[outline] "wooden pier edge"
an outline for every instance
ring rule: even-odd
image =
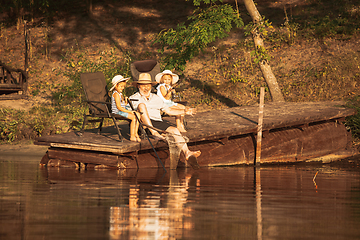
[[[291,128],[281,131],[268,132],[264,135],[262,143],[262,164],[281,163],[293,163],[315,161],[327,162],[352,156],[358,154],[349,144],[351,137],[341,122],[335,121],[328,121],[330,122],[312,125],[300,128]],[[69,148],[64,147],[67,145],[54,145],[58,147],[49,148],[41,163],[50,166],[55,166],[66,165],[66,161],[78,164],[83,163],[90,166],[100,165],[120,169],[147,168],[161,168],[160,164],[153,152],[148,149],[141,151],[136,151],[124,154],[116,154],[109,152],[103,152]],[[189,148],[193,150],[201,150],[202,154],[198,159],[199,165],[203,167],[229,166],[242,165],[251,165],[256,164],[255,158],[256,152],[256,139],[255,134],[245,134],[219,139],[206,141],[194,142],[189,143]],[[170,168],[170,154],[167,147],[159,147],[155,149],[166,168]],[[177,167],[186,167],[187,164],[182,154]],[[319,149],[315,147],[326,142],[328,143],[326,147]]]
[[[345,117],[355,114],[355,110],[342,107],[338,102],[327,103],[306,103],[302,105],[297,103],[273,104],[267,104],[264,109],[264,122],[262,130],[261,155],[261,163],[292,163],[312,161],[319,161],[326,162],[359,154],[352,146],[351,134],[343,124]],[[256,165],[257,136],[257,124],[258,112],[255,107],[249,106],[202,113],[197,114],[193,117],[187,118],[190,128],[186,134],[190,140],[188,144],[191,150],[200,150],[202,153],[198,160],[200,166],[205,167],[243,165]],[[71,132],[64,134],[40,137],[35,143],[39,145],[48,144],[50,148],[40,163],[50,166],[60,166],[66,163],[70,163],[76,167],[82,164],[86,166],[106,166],[121,169],[132,169],[161,168],[160,164],[147,142],[135,143],[126,140],[122,143],[114,139],[115,134],[111,127],[109,131],[99,135],[91,132],[85,132],[82,138]],[[164,164],[166,168],[170,168],[170,158],[168,146],[165,142],[152,140],[160,159]],[[188,167],[182,153],[177,167]]]

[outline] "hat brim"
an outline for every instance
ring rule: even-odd
[[[155,82],[148,80],[137,80],[139,81],[134,81],[133,80],[132,85],[136,87],[138,84],[151,84],[153,86],[157,84],[157,82]]]
[[[169,73],[165,73],[161,72],[163,73],[158,73],[155,77],[156,82],[159,83],[160,83],[160,81],[163,75],[171,75],[172,77],[172,85],[178,82],[179,78],[180,77],[176,74],[172,73],[171,74]]]
[[[130,77],[126,78],[125,78],[117,80],[110,89],[109,91],[113,91],[117,84],[121,82],[125,82],[123,81],[127,82],[130,78]]]

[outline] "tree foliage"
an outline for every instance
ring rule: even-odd
[[[182,23],[178,25],[176,29],[170,29],[162,31],[158,34],[154,42],[161,45],[160,53],[164,53],[166,49],[170,50],[163,61],[165,62],[166,68],[173,69],[177,69],[183,71],[187,62],[204,50],[209,44],[223,38],[227,37],[229,33],[234,26],[239,28],[244,26],[243,22],[236,10],[231,6],[227,4],[214,4],[218,0],[204,0],[204,3],[208,4],[205,8],[198,7],[192,15],[188,17],[188,23]],[[194,0],[194,5],[199,6],[202,0]]]
[[[10,1],[9,1],[2,6],[2,10],[7,10],[7,8],[13,8],[18,9],[23,8],[28,9],[32,9],[36,8],[37,9],[41,11],[39,12],[44,12],[49,6],[51,2],[51,0],[12,0]]]
[[[206,4],[212,4],[218,2],[224,2],[221,0],[193,0],[194,7],[195,6],[201,6],[199,5],[203,2]]]
[[[31,15],[32,18],[36,15],[43,16],[49,14],[48,12],[50,7],[55,1],[47,0],[10,0],[3,4],[0,4],[0,12],[5,12],[10,10],[11,14],[11,18],[20,19],[25,18],[23,19],[29,18],[29,19],[26,20],[32,20],[27,15]],[[8,19],[9,22],[13,19]]]

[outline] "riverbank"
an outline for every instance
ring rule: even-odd
[[[19,142],[10,144],[0,144],[0,152],[2,156],[37,156],[42,157],[46,152],[48,148],[48,146],[44,146],[34,145],[32,142],[28,141],[23,141]],[[40,160],[42,158],[39,158],[39,162]]]

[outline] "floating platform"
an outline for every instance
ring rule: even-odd
[[[343,102],[335,102],[267,103],[264,108],[263,129],[261,149],[261,163],[291,163],[305,161],[330,161],[340,159],[358,154],[352,147],[351,133],[347,130],[343,123],[346,117],[356,114],[355,109],[345,108]],[[120,121],[119,126],[126,139],[121,143],[113,125],[102,129],[101,135],[97,133],[97,129],[86,130],[82,136],[77,131],[55,135],[43,136],[36,139],[35,145],[48,145],[49,149],[42,159],[41,164],[52,166],[99,167],[112,167],[120,169],[131,169],[158,168],[162,166],[148,141],[144,139],[139,143],[129,141],[129,123]],[[215,166],[248,165],[254,164],[256,151],[256,142],[259,106],[244,106],[198,113],[193,116],[186,116],[188,132],[183,134],[189,138],[188,146],[192,150],[201,150],[202,154],[198,159],[199,165],[209,167]],[[167,142],[151,139],[152,144],[165,167],[170,167],[169,148]],[[178,167],[188,167],[185,158],[182,154],[178,163]],[[164,121],[168,121],[175,125],[173,117],[164,117]]]

